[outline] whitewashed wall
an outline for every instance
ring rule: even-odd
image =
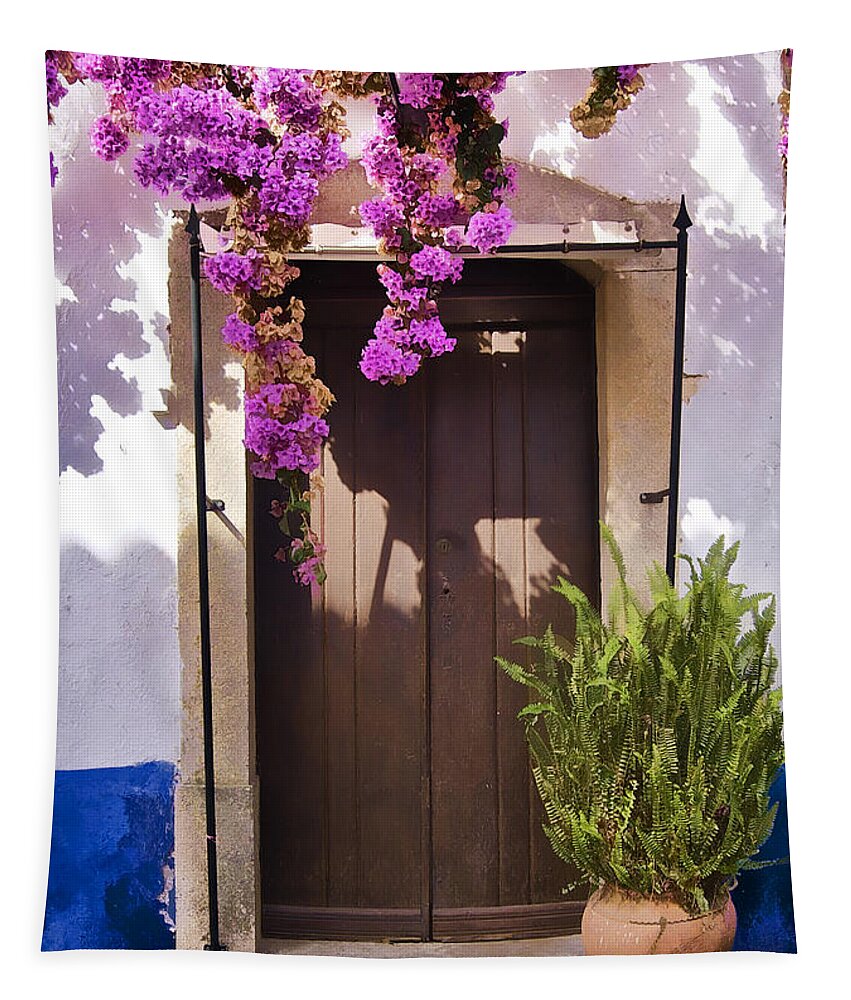
[[[781,116],[776,100],[781,88],[778,52],[693,63],[656,64],[643,71],[647,85],[607,135],[589,141],[571,129],[567,111],[585,94],[587,71],[531,74],[517,79],[500,99],[499,110],[510,118],[507,155],[554,169],[614,194],[640,201],[678,200],[685,193],[691,217],[685,372],[703,377],[683,416],[680,512],[682,551],[701,556],[719,533],[742,542],[737,577],[755,591],[779,591],[779,501],[780,401],[784,239],[781,166],[776,150]],[[653,490],[668,484],[647,484]]]
[[[57,288],[61,538],[59,683],[57,769],[76,769],[127,765],[149,760],[176,761],[179,742],[179,661],[176,626],[176,432],[163,428],[152,413],[164,409],[162,393],[171,383],[167,344],[167,255],[170,221],[156,200],[131,182],[127,161],[105,164],[89,153],[88,126],[100,105],[97,89],[76,85],[59,108],[50,141],[60,171],[53,194]]]
[[[176,627],[176,434],[154,418],[169,384],[167,276],[168,206],[132,183],[128,157],[106,165],[89,154],[86,131],[100,104],[96,88],[75,86],[57,113],[51,140],[60,174],[54,191],[59,349],[62,565],[58,769],[125,765],[146,760],[176,761],[179,741],[179,658]],[[737,576],[752,589],[777,591],[783,245],[782,179],[775,145],[778,135],[780,77],[777,52],[690,64],[654,65],[644,72],[648,84],[606,137],[587,141],[572,130],[567,112],[585,92],[588,71],[537,73],[514,79],[499,100],[499,112],[510,119],[507,155],[561,172],[613,194],[640,201],[687,200],[692,217],[688,298],[686,372],[702,376],[683,416],[681,503],[683,551],[700,555],[720,531],[743,542]],[[351,119],[350,155],[357,156],[370,123],[369,107],[360,106]]]

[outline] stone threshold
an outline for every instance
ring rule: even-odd
[[[333,957],[386,959],[401,958],[475,958],[580,956],[584,954],[580,934],[558,937],[476,942],[385,942],[279,939],[264,938],[258,941],[258,953]]]

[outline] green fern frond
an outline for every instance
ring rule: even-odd
[[[548,627],[543,634],[517,640],[533,653],[528,667],[497,657],[506,674],[535,692],[518,715],[525,727],[534,781],[544,807],[546,835],[557,855],[571,868],[571,880],[594,885],[612,882],[640,893],[673,892],[694,913],[706,908],[734,874],[758,863],[752,859],[771,832],[777,807],[769,802],[769,786],[783,761],[781,692],[773,686],[778,661],[768,639],[776,619],[776,602],[771,594],[748,594],[728,579],[740,546],[718,538],[701,561],[682,555],[692,575],[681,597],[657,566],[649,572],[653,605],[644,611],[627,585],[624,558],[610,531],[601,524],[601,536],[611,554],[618,575],[613,590],[616,614],[606,623],[584,592],[562,576],[552,588],[572,607],[573,634],[566,640]]]

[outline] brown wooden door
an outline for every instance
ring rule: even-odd
[[[312,595],[292,582],[287,569],[270,558],[281,539],[269,511],[275,484],[254,482],[255,615],[263,921],[267,935],[354,938],[462,939],[555,933],[576,927],[582,905],[561,892],[572,875],[554,856],[541,829],[542,815],[517,714],[527,695],[494,665],[494,654],[523,657],[512,639],[552,624],[568,635],[572,627],[566,604],[548,589],[559,572],[595,595],[598,589],[596,413],[593,292],[557,262],[468,261],[462,285],[446,291],[441,316],[459,342],[454,353],[432,361],[403,387],[371,385],[357,371],[357,358],[383,303],[372,265],[317,263],[305,267],[297,288],[308,308],[306,344],[338,400],[330,413],[331,437],[322,460],[327,489],[318,515],[328,549],[326,586]]]

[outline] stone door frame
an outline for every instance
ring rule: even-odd
[[[209,515],[209,548],[214,728],[221,940],[231,951],[256,951],[260,942],[258,794],[254,732],[254,698],[251,485],[243,443],[241,365],[216,334],[226,314],[233,310],[230,301],[206,284],[202,288],[205,354],[207,477],[210,498],[224,500],[224,513]],[[666,556],[667,504],[641,505],[639,494],[668,486],[676,250],[637,253],[627,248],[624,253],[574,254],[560,258],[595,287],[599,458],[599,515],[615,532],[639,593],[645,568]],[[167,409],[180,434],[177,477],[179,494],[178,625],[182,665],[181,693],[182,705],[181,751],[175,799],[175,876],[177,947],[199,949],[206,943],[208,928],[195,506],[188,244],[182,224],[175,224],[170,249],[170,348],[174,386]],[[674,238],[675,203],[640,204],[605,194],[579,182],[526,164],[519,164],[519,193],[511,207],[524,233],[518,242],[602,242],[612,238],[662,240]],[[356,163],[331,183],[317,209],[318,232],[351,233],[353,248],[324,254],[330,259],[365,259],[360,234],[351,230],[350,208],[371,195]],[[607,555],[601,553],[601,584],[604,608],[613,578]]]

